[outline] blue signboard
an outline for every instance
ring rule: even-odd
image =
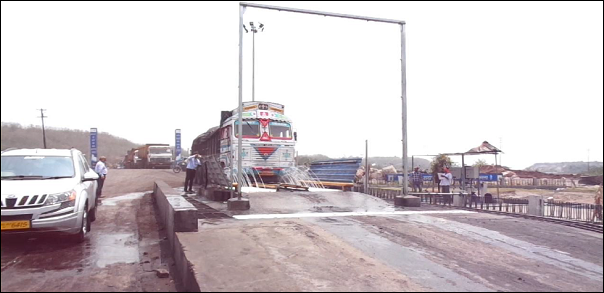
[[[497,182],[499,174],[480,174],[480,181],[483,182]],[[398,179],[404,175],[402,174],[388,174],[385,176],[387,176],[386,180],[389,182],[395,182],[400,180]],[[423,181],[427,182],[429,181],[433,181],[433,175],[431,174],[422,173],[422,175]],[[408,175],[411,177],[411,174]]]
[[[497,182],[498,180],[498,174],[480,174],[480,181],[483,182]]]
[[[90,152],[91,156],[90,161],[93,168],[96,164],[98,160],[97,138],[97,134],[98,134],[97,128],[91,128],[90,131]]]
[[[182,153],[181,144],[181,131],[180,129],[176,129],[175,134],[175,151],[176,159],[177,161],[181,159],[181,151]]]
[[[387,180],[388,182],[392,182],[399,181],[399,178],[403,176],[403,174],[387,174]],[[431,174],[422,173],[422,177],[423,181],[432,181],[433,179],[433,175]],[[411,177],[411,174],[409,174],[409,177]]]

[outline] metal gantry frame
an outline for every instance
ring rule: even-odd
[[[396,20],[368,17],[308,10],[257,4],[240,2],[239,9],[239,105],[238,130],[241,135],[243,130],[242,123],[243,99],[242,78],[243,56],[243,14],[246,7],[290,12],[315,15],[343,18],[394,24],[400,25],[401,33],[401,85],[402,91],[401,95],[402,103],[402,154],[403,172],[407,173],[407,101],[406,78],[406,55],[405,22],[400,20]],[[237,185],[238,197],[241,198],[242,176],[242,162],[241,158],[242,148],[242,138],[238,139],[238,156]],[[402,196],[408,195],[408,176],[403,176]]]

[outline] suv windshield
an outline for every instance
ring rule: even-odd
[[[168,147],[150,147],[149,150],[151,154],[171,154],[171,149]]]
[[[73,159],[70,157],[46,156],[1,156],[1,179],[38,178],[69,178],[74,177],[75,173]]]

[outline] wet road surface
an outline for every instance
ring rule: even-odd
[[[601,234],[550,223],[482,213],[468,213],[437,207],[399,209],[379,199],[356,193],[289,192],[277,193],[257,193],[248,194],[253,209],[245,212],[228,212],[224,203],[211,202],[199,197],[195,199],[233,217],[232,218],[202,219],[199,233],[181,233],[179,238],[185,247],[187,257],[196,267],[197,279],[202,291],[411,291],[469,291],[473,292],[510,291],[601,292],[603,288],[603,238]]]
[[[104,291],[115,292],[119,291],[142,292],[176,291],[171,278],[159,279],[154,270],[161,269],[168,269],[167,265],[161,263],[160,240],[150,195],[145,196],[145,193],[133,193],[104,199],[102,204],[98,209],[97,221],[93,225],[87,240],[81,244],[74,244],[57,235],[26,239],[2,236],[1,253],[1,291],[66,291],[79,292]]]

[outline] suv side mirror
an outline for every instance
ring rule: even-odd
[[[83,180],[84,182],[89,181],[95,181],[99,179],[99,175],[95,172],[94,171],[90,171],[84,174],[84,178]]]

